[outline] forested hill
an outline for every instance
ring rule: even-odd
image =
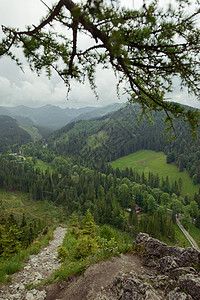
[[[28,142],[31,141],[31,137],[30,136],[26,131],[19,127],[16,120],[10,117],[6,116],[0,115],[0,144],[1,152],[3,152],[7,150],[7,146],[16,144],[20,145]]]
[[[154,113],[153,118],[155,124],[153,127],[145,117],[139,125],[138,122],[141,111],[137,105],[132,105],[100,118],[75,122],[73,122],[52,134],[49,139],[49,143],[59,155],[69,155],[74,157],[82,162],[90,164],[93,163],[98,163],[102,161],[112,161],[120,157],[136,151],[140,149],[150,149],[160,151],[165,147],[164,136],[164,126],[163,121],[164,117],[164,113]]]
[[[49,146],[53,148],[58,155],[67,155],[76,159],[76,161],[92,167],[101,166],[102,163],[112,161],[118,158],[129,154],[141,149],[146,149],[165,152],[168,163],[175,162],[181,172],[186,167],[192,178],[195,175],[194,181],[200,182],[200,139],[198,138],[194,141],[191,135],[191,131],[188,124],[184,123],[177,119],[174,124],[175,128],[176,139],[168,142],[170,135],[165,136],[165,126],[164,122],[166,115],[162,112],[154,112],[152,115],[153,126],[144,116],[140,124],[138,122],[141,112],[139,106],[134,104],[103,117],[83,121],[73,122],[53,133],[48,140]],[[174,131],[169,134],[173,135]]]

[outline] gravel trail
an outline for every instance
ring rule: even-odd
[[[13,281],[5,285],[1,286],[0,291],[0,300],[44,300],[46,297],[46,291],[39,291],[35,289],[30,291],[25,289],[25,285],[29,283],[36,283],[44,279],[47,279],[56,268],[57,270],[60,266],[60,263],[57,257],[57,253],[56,249],[62,244],[67,229],[59,226],[55,229],[54,233],[54,237],[46,248],[42,249],[41,252],[35,255],[31,255],[29,260],[27,264],[24,269],[12,275]]]

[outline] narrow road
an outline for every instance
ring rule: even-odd
[[[186,229],[181,225],[179,218],[176,217],[176,222],[178,226],[185,236],[189,242],[192,247],[198,250],[199,250],[199,248],[196,242],[195,241],[188,232],[189,231],[184,230]]]

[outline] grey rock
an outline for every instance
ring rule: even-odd
[[[19,299],[21,300],[21,294],[19,293],[11,295],[10,294],[10,299],[16,300]]]
[[[200,262],[200,251],[190,247],[191,248],[188,248],[184,249],[184,250],[181,254],[179,258],[179,265],[182,266],[190,266],[192,264],[198,264],[199,266]]]
[[[44,300],[46,296],[46,292],[44,291],[37,291],[36,298],[36,300]]]
[[[153,287],[156,289],[162,289],[162,290],[168,285],[169,277],[164,275],[158,275],[153,282]]]
[[[159,267],[162,271],[163,272],[168,272],[178,267],[178,265],[175,259],[173,258],[175,257],[167,256],[162,257],[164,258],[159,259]]]
[[[192,299],[199,300],[200,298],[200,276],[191,274],[188,274],[180,276],[178,282],[178,286],[182,289],[186,289],[189,295],[190,295],[194,298]]]
[[[134,244],[134,246],[138,252],[139,253],[144,257],[144,261],[147,262],[151,260],[151,259],[155,261],[160,258],[167,257],[174,257],[174,262],[171,258],[171,263],[169,258],[168,259],[170,266],[170,270],[171,270],[176,267],[186,267],[194,265],[200,265],[200,251],[193,248],[188,248],[184,249],[179,247],[168,246],[168,245],[154,238],[150,237],[149,236],[148,234],[144,233],[139,233]],[[165,259],[163,262],[164,263]]]
[[[178,289],[176,289],[172,291],[167,295],[167,300],[191,300],[193,299],[190,295],[186,294],[183,292],[179,292]]]
[[[35,296],[30,292],[29,292],[26,294],[26,298],[24,299],[29,300],[34,300],[35,298]]]
[[[144,261],[144,265],[150,267],[157,267],[158,265],[153,258],[149,257],[145,257]]]
[[[145,251],[150,254],[154,256],[160,257],[161,256],[165,254],[167,250],[168,245],[158,240],[153,238],[149,238],[146,243],[146,246]]]
[[[176,268],[172,270],[171,271],[171,276],[174,277],[178,277],[182,275],[185,275],[186,273],[193,274],[197,274],[197,271],[192,267],[180,267]]]
[[[147,290],[145,294],[145,298],[143,299],[148,300],[162,300],[162,298],[154,291],[150,289],[148,290]]]

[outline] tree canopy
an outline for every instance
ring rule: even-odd
[[[50,77],[52,70],[56,71],[70,90],[70,82],[72,78],[82,83],[88,78],[91,87],[96,95],[95,73],[96,67],[100,64],[104,68],[112,67],[118,80],[117,88],[123,83],[130,102],[138,102],[142,107],[144,114],[156,110],[164,110],[166,114],[166,121],[172,122],[174,117],[179,117],[189,122],[194,131],[200,117],[197,110],[186,110],[176,103],[166,101],[166,94],[172,91],[173,86],[172,82],[175,75],[179,77],[181,87],[187,87],[188,91],[200,98],[200,76],[199,63],[200,41],[200,31],[198,27],[198,19],[200,14],[199,1],[191,5],[188,0],[173,0],[173,6],[169,4],[162,8],[158,0],[144,1],[141,9],[126,9],[118,5],[116,0],[91,0],[82,2],[69,0],[59,0],[52,8],[48,7],[48,15],[44,17],[37,26],[31,25],[24,31],[14,28],[2,27],[5,36],[0,44],[0,56],[7,55],[14,59],[19,66],[21,66],[19,59],[14,55],[13,48],[22,47],[30,68],[40,74],[43,68]],[[90,42],[88,48],[78,46],[81,34],[88,35]]]

